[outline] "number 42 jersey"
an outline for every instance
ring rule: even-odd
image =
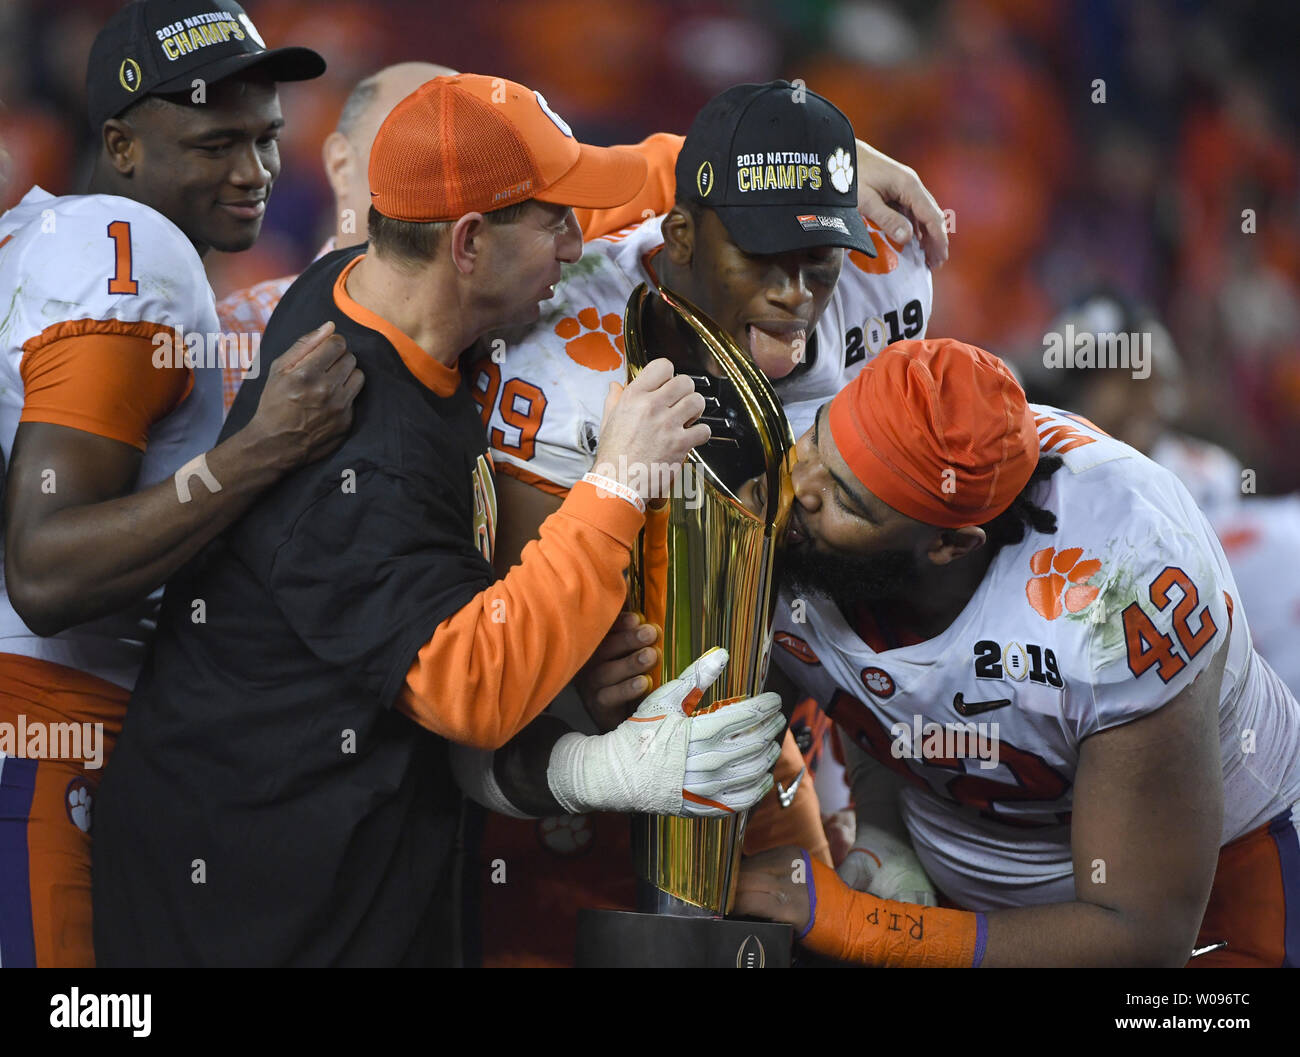
[[[1300,705],[1255,651],[1232,575],[1213,531],[1176,477],[1130,448],[1060,410],[1033,404],[1043,454],[1060,454],[1064,463],[1033,498],[1058,518],[1054,535],[1027,531],[1024,541],[999,549],[976,592],[953,624],[935,638],[893,648],[878,628],[852,627],[836,605],[823,598],[796,599],[785,591],[777,607],[774,658],[862,750],[904,779],[900,808],[916,850],[931,879],[956,903],[973,910],[1067,901],[1074,896],[1069,824],[1080,745],[1088,736],[1151,714],[1190,685],[1227,643],[1219,716],[1224,794],[1222,845],[1259,826],[1300,798]]]

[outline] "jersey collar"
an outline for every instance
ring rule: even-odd
[[[347,292],[346,283],[349,272],[367,255],[362,253],[351,260],[340,273],[335,282],[333,292],[334,301],[339,310],[360,325],[379,333],[390,342],[408,369],[421,383],[440,397],[449,398],[459,386],[461,377],[457,369],[443,364],[432,357],[408,336],[387,320],[356,302]]]

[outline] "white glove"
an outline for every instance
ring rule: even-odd
[[[836,871],[841,880],[857,891],[865,891],[879,898],[930,906],[938,905],[935,890],[911,846],[880,827],[859,823],[853,848]]]
[[[705,817],[723,816],[751,807],[770,790],[773,780],[770,772],[781,752],[775,739],[785,726],[779,695],[770,692],[730,703],[703,714],[688,717],[683,709],[692,708],[729,662],[727,651],[714,647],[646,698],[633,716],[605,735],[589,736],[573,733],[562,736],[552,749],[546,777],[553,796],[567,812],[615,811]]]

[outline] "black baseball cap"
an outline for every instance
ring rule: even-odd
[[[144,96],[190,90],[196,77],[211,84],[252,67],[263,69],[275,82],[313,79],[324,72],[327,64],[319,54],[303,46],[268,49],[248,15],[233,0],[136,0],[116,12],[94,39],[87,68],[88,113],[92,126],[97,132],[104,121],[117,115]]]
[[[714,210],[736,245],[749,254],[768,254],[821,246],[840,246],[876,256],[875,248],[857,206],[856,139],[849,119],[827,99],[803,87],[781,81],[733,86],[710,101],[696,116],[676,163],[677,196]]]

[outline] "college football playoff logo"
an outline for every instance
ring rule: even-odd
[[[702,163],[697,172],[697,188],[701,198],[707,197],[712,190],[714,182],[712,166],[710,162],[707,160]]]
[[[136,92],[140,86],[142,75],[138,63],[133,59],[127,57],[122,63],[119,69],[119,81],[124,89],[130,92]]]
[[[759,938],[753,934],[748,934],[740,945],[737,952],[735,964],[737,968],[765,968],[765,950]]]

